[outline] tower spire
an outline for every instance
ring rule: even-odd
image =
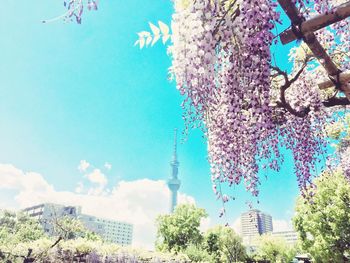
[[[174,141],[173,152],[173,156],[172,160],[170,164],[172,169],[170,178],[169,178],[168,182],[168,186],[171,192],[171,197],[170,212],[173,212],[177,204],[177,192],[181,184],[181,182],[178,178],[178,169],[179,163],[177,157],[177,129],[174,129]]]
[[[174,146],[173,151],[173,163],[178,162],[177,159],[177,128],[175,128],[174,131],[174,144],[173,148]]]

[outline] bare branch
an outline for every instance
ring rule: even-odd
[[[63,240],[62,236],[58,236],[60,237],[49,247],[52,248],[53,248],[57,245]]]
[[[350,105],[350,101],[347,98],[343,97],[335,97],[328,99],[322,103],[326,107],[345,106]]]
[[[213,35],[216,35],[220,27],[224,21],[225,18],[229,12],[233,7],[236,4],[237,0],[234,0],[229,6],[223,15],[220,20],[217,24],[213,32]],[[238,16],[240,12],[239,8],[237,8],[233,13],[234,15],[233,20]]]
[[[271,68],[277,72],[277,76],[278,75],[284,76],[283,77],[285,81],[285,84],[283,86],[287,84],[289,82],[288,75],[286,71],[284,71],[277,66],[271,66]]]
[[[306,60],[305,60],[303,65],[296,74],[290,81],[291,84],[295,82],[300,76],[306,67],[307,65],[308,60],[306,57]]]
[[[296,111],[287,101],[285,95],[287,89],[296,81],[297,81],[300,76],[306,67],[309,59],[307,56],[303,64],[303,65],[291,79],[289,79],[287,72],[283,71],[279,67],[275,66],[271,66],[271,68],[284,78],[285,82],[280,88],[280,101],[276,103],[278,107],[286,109],[287,111],[296,116],[299,117],[303,118],[304,117],[310,112],[310,107],[306,108],[302,111]]]

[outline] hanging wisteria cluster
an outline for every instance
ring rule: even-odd
[[[64,5],[67,9],[67,14],[65,15],[65,19],[68,20],[75,18],[76,22],[80,24],[82,19],[83,12],[85,7],[89,10],[97,10],[98,6],[98,0],[64,0]]]
[[[348,18],[337,23],[333,24],[324,30],[318,32],[317,36],[321,41],[322,45],[326,47],[332,58],[343,72],[350,69],[350,19]],[[341,115],[341,123],[341,128],[338,132],[344,134],[339,136],[341,138],[338,144],[338,148],[337,153],[340,166],[342,169],[345,176],[350,183],[350,129],[349,131],[350,123],[349,115]],[[344,0],[316,0],[314,6],[315,13],[321,14],[326,13],[331,13],[336,8],[344,4],[348,4],[348,1]]]
[[[336,149],[337,157],[332,164],[334,168],[340,166],[346,178],[350,183],[350,115],[348,112],[347,114],[339,116],[337,121],[335,121],[328,125],[326,130],[328,135],[332,140],[336,142]]]
[[[283,160],[279,148],[283,146],[291,150],[295,161],[295,169],[300,188],[305,189],[311,182],[318,155],[323,153],[325,143],[322,138],[322,128],[327,120],[327,115],[323,108],[321,96],[314,82],[317,71],[310,67],[307,71],[297,71],[306,67],[296,62],[292,73],[299,74],[297,79],[291,82],[286,73],[280,72],[284,83],[283,100],[278,96],[274,100],[272,95],[275,91],[271,82],[272,65],[270,49],[274,38],[272,31],[279,20],[279,14],[275,11],[276,3],[268,0],[258,0],[240,1],[201,1],[192,2],[176,6],[176,12],[173,17],[173,26],[172,45],[169,50],[173,59],[171,70],[181,94],[185,96],[184,104],[189,122],[203,122],[208,140],[209,157],[215,194],[225,202],[229,200],[229,196],[222,194],[217,185],[221,183],[238,184],[243,180],[247,189],[254,195],[258,195],[259,169],[265,167],[278,171]],[[311,75],[308,71],[315,71]]]
[[[345,176],[350,183],[350,146],[347,150],[342,153],[340,158],[341,162],[340,164],[344,173]]]
[[[88,10],[97,10],[98,8],[98,0],[86,0],[88,1],[82,0],[66,0],[64,1],[64,5],[68,10],[68,12],[66,16],[66,19],[71,19],[69,18],[75,17],[77,23],[81,23],[82,16],[84,9],[85,5]]]
[[[47,23],[62,19],[63,20],[67,22],[70,22],[74,20],[76,23],[81,24],[82,20],[82,16],[84,12],[85,7],[86,8],[90,11],[91,10],[97,10],[98,8],[98,4],[99,0],[63,0],[63,4],[67,11],[63,14],[59,16],[52,19],[44,20],[43,19],[43,23]]]
[[[247,187],[253,194],[257,196],[258,166],[256,158],[267,157],[270,153],[268,140],[273,149],[277,151],[276,134],[270,133],[273,129],[272,112],[269,106],[270,74],[270,66],[271,60],[269,48],[274,38],[270,30],[274,28],[273,21],[278,20],[278,15],[274,10],[274,4],[269,1],[262,1],[257,5],[256,1],[250,1],[232,2],[225,5],[220,1],[199,1],[187,6],[178,7],[173,19],[173,45],[169,48],[173,58],[171,72],[175,77],[178,89],[185,97],[184,105],[189,110],[187,116],[191,117],[190,122],[201,121],[206,125],[206,132],[208,140],[209,157],[215,193],[225,202],[229,201],[227,195],[220,196],[221,192],[217,191],[216,182],[226,182],[230,185],[240,183],[243,177]]]
[[[139,39],[136,43],[141,47],[155,44],[159,38],[165,43],[171,35],[171,44],[168,50],[172,58],[171,75],[176,82],[177,88],[184,97],[183,107],[185,111],[184,117],[188,127],[202,127],[208,139],[208,149],[214,192],[225,204],[231,197],[222,193],[221,186],[224,182],[230,186],[244,182],[246,187],[254,196],[258,195],[259,172],[262,167],[278,171],[284,159],[280,151],[281,147],[291,150],[295,163],[295,171],[300,189],[307,189],[315,172],[318,157],[324,154],[325,145],[324,134],[324,127],[332,116],[332,112],[325,107],[340,105],[334,102],[339,94],[339,87],[320,92],[316,81],[327,80],[327,74],[305,44],[299,44],[291,50],[290,59],[293,64],[292,72],[288,74],[279,68],[272,59],[271,46],[277,39],[275,35],[276,25],[280,20],[276,1],[270,0],[174,0],[174,13],[172,17],[171,34],[165,23],[159,22],[159,28],[150,22],[151,32],[144,31],[139,33]],[[348,18],[316,32],[317,38],[341,71],[350,69],[350,22]],[[318,14],[331,13],[340,5],[348,2],[344,0],[291,0],[303,17],[308,19]],[[68,10],[67,18],[75,17],[80,24],[84,5],[87,4],[89,9],[97,9],[97,0],[71,0],[64,3]],[[349,153],[340,161],[349,168]]]

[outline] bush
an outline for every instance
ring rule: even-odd
[[[202,248],[195,245],[189,245],[184,252],[192,262],[213,262],[213,259],[206,250]]]
[[[19,243],[9,251],[4,245],[0,246],[0,262],[6,262],[10,263],[25,262],[22,260],[26,259],[30,262],[43,262],[47,263],[52,262],[58,263],[73,262],[78,262],[84,260],[88,262],[100,263],[104,262],[113,263],[126,263],[169,262],[177,263],[190,261],[186,255],[182,254],[161,253],[148,251],[126,247],[122,247],[117,245],[100,241],[93,241],[81,238],[63,241],[53,248],[50,247],[53,243],[53,240],[49,238],[44,238],[31,242],[27,242]]]

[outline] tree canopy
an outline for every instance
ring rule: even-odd
[[[156,246],[159,250],[164,251],[179,251],[184,250],[191,244],[195,245],[199,245],[202,240],[202,235],[199,228],[200,226],[201,219],[207,217],[207,214],[205,210],[201,208],[197,208],[195,205],[189,204],[185,204],[183,205],[178,205],[174,210],[173,214],[167,215],[160,215],[157,219],[157,229],[158,229]]]
[[[20,242],[28,242],[39,239],[45,235],[43,230],[41,226],[38,221],[22,213],[16,213],[4,210],[6,211],[0,211],[0,244],[5,245],[10,247]]]
[[[273,236],[270,234],[265,234],[258,237],[256,241],[257,247],[257,251],[255,257],[258,260],[268,260],[269,262],[284,263],[291,262],[295,256],[297,251],[295,245],[289,245],[281,238]]]
[[[205,218],[207,215],[204,209],[198,208],[193,205],[186,204],[184,205],[177,206],[173,214],[159,216],[157,220],[158,234],[158,238],[156,244],[157,248],[162,251],[170,251],[181,252],[185,254],[194,262],[211,262],[213,263],[238,262],[245,260],[246,256],[245,248],[242,244],[241,238],[236,234],[232,228],[225,226],[217,226],[210,229],[203,233],[199,229],[201,219]]]
[[[293,220],[295,228],[298,231],[302,246],[304,250],[310,253],[316,262],[343,262],[344,256],[350,254],[350,186],[343,175],[341,169],[324,172],[315,182],[316,189],[312,189],[314,194],[310,202],[300,197],[297,202],[296,209],[296,214]]]
[[[342,169],[345,177],[349,183],[350,181],[350,124],[350,114],[346,113],[327,126],[326,129],[328,136],[333,140],[335,148],[337,155],[335,159],[336,162],[332,165],[338,165]]]
[[[232,228],[223,226],[217,226],[208,230],[205,234],[205,239],[204,237],[205,242],[204,246],[211,256],[212,254],[213,262],[218,263],[241,262],[246,258],[246,248],[242,245],[242,241],[240,237],[236,234]]]

